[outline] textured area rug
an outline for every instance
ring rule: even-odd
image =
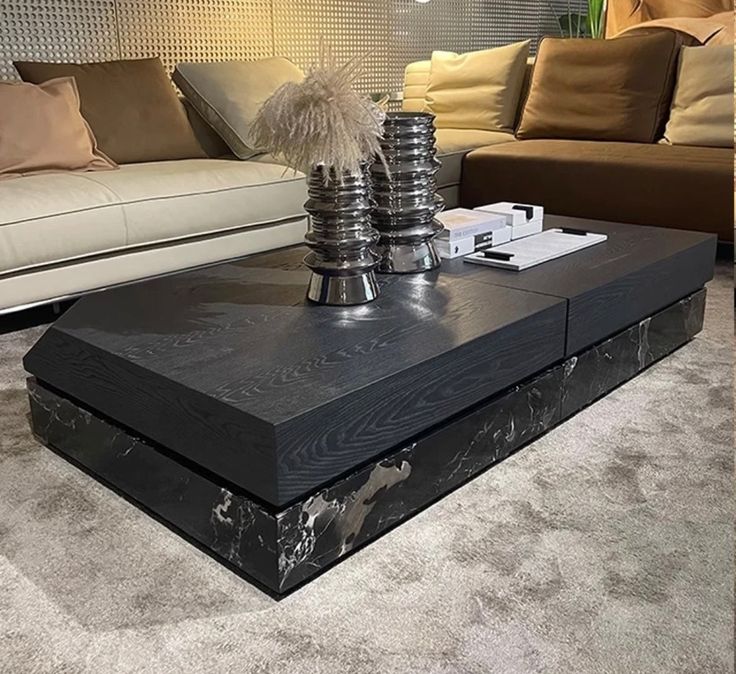
[[[705,330],[695,340],[556,429],[282,601],[275,602],[40,445],[29,432],[21,357],[44,330],[39,327],[0,336],[0,672],[248,672],[289,674],[559,672],[733,672],[733,283],[726,265],[710,285]]]

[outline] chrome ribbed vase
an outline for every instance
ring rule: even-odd
[[[371,193],[367,170],[339,175],[320,166],[315,166],[307,177],[308,199],[304,207],[310,216],[310,228],[305,237],[305,243],[312,250],[303,260],[312,272],[307,293],[308,299],[321,304],[347,306],[373,301],[379,294],[375,273],[379,258],[373,249],[378,239],[378,234],[370,224]]]
[[[411,273],[428,271],[439,266],[440,260],[432,239],[443,229],[435,216],[444,206],[442,198],[436,194],[436,175],[441,165],[435,155],[434,116],[428,113],[396,112],[387,114],[381,146],[386,162],[375,161],[370,168],[374,204],[370,219],[380,236],[377,249],[382,258],[377,271],[388,273]]]

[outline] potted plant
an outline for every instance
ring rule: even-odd
[[[557,20],[561,36],[571,38],[602,38],[604,34],[606,5],[606,0],[588,0],[584,2],[569,0],[565,2],[556,2],[547,0]]]

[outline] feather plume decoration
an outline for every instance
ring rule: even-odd
[[[362,57],[356,57],[338,66],[331,52],[321,45],[319,65],[311,67],[302,83],[285,83],[265,101],[254,120],[250,136],[252,144],[282,158],[291,169],[307,172],[314,166],[322,165],[340,175],[344,172],[358,172],[363,164],[377,156],[383,161],[380,143],[386,113],[368,98],[361,95],[353,87],[361,69]],[[326,171],[325,176],[331,175],[332,171]]]

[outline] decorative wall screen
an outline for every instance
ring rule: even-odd
[[[182,61],[251,60],[273,55],[287,56],[303,67],[317,60],[321,37],[342,60],[357,54],[366,54],[365,73],[359,85],[366,92],[386,92],[400,90],[404,66],[411,61],[429,57],[433,49],[468,51],[530,38],[535,46],[541,36],[555,27],[549,0],[432,0],[428,4],[409,0],[1,0],[0,5],[0,80],[16,79],[12,60],[91,61],[159,55],[169,68]]]

